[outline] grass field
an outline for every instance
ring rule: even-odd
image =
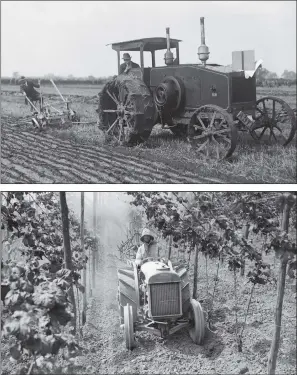
[[[134,148],[112,147],[104,144],[104,136],[97,126],[97,95],[103,86],[81,85],[77,86],[69,85],[59,86],[60,92],[71,100],[73,108],[80,114],[82,122],[93,121],[91,125],[75,125],[66,129],[47,129],[44,133],[34,134],[30,125],[24,123],[24,116],[30,121],[30,109],[24,103],[24,98],[20,95],[18,86],[2,85],[1,91],[2,131],[2,183],[27,182],[65,182],[114,183],[118,182],[129,183],[252,183],[296,183],[296,138],[286,147],[256,143],[247,133],[240,133],[237,147],[230,161],[217,161],[197,152],[185,141],[177,138],[168,130],[164,130],[157,124],[146,144]],[[296,87],[262,88],[258,89],[258,98],[269,95],[280,97],[287,102],[292,108],[296,108]],[[62,107],[62,102],[52,86],[43,86],[42,91],[46,99],[57,108]],[[53,143],[53,150],[47,150],[49,156],[40,164],[37,153],[42,157],[44,153],[43,143]],[[84,170],[84,177],[75,170],[86,165],[87,153],[92,162],[89,166],[90,176],[88,170]],[[65,173],[59,167],[63,154]],[[95,155],[100,155],[106,159],[103,164]],[[29,151],[34,137],[35,141],[34,151]],[[120,159],[113,165],[112,155]],[[119,169],[121,173],[113,173],[112,168]],[[67,146],[67,158],[64,152]],[[148,168],[145,174],[144,165]],[[48,164],[52,158],[52,166]],[[14,150],[16,144],[20,145]],[[99,165],[104,165],[103,170]]]

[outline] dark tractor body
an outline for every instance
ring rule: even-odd
[[[236,147],[238,130],[249,132],[256,141],[266,141],[268,136],[270,142],[286,145],[293,139],[296,129],[296,120],[293,110],[281,99],[274,97],[264,97],[257,101],[256,92],[256,71],[261,65],[255,66],[254,51],[243,51],[233,52],[232,66],[224,66],[217,64],[207,64],[209,53],[208,48],[205,44],[204,27],[204,19],[201,17],[201,45],[197,52],[202,64],[180,64],[179,47],[180,40],[170,38],[168,27],[166,31],[166,38],[147,38],[112,44],[112,48],[117,51],[119,73],[120,71],[120,51],[140,51],[140,68],[131,68],[127,73],[118,75],[103,88],[99,102],[99,125],[121,143],[133,144],[145,141],[149,136],[154,125],[158,123],[164,128],[169,129],[176,135],[185,137],[200,151],[210,152],[218,158],[230,157]],[[156,67],[155,51],[167,49],[164,59],[165,65]],[[144,67],[144,52],[151,52],[151,67]]]

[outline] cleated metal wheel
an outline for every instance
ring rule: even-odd
[[[135,145],[145,141],[149,136],[154,125],[155,113],[155,106],[149,90],[142,81],[134,77],[122,75],[117,77],[112,81],[107,83],[99,95],[99,107],[97,111],[99,115],[99,127],[105,131],[107,138],[114,141],[118,144]]]
[[[189,314],[188,312],[189,322],[189,326],[188,328],[189,334],[194,343],[200,345],[202,344],[204,339],[205,333],[205,324],[204,313],[200,304],[197,300],[192,299],[190,303]]]
[[[230,157],[234,151],[236,147],[238,135],[237,129],[230,114],[222,108],[215,105],[204,105],[196,110],[192,116],[188,128],[188,140],[196,149],[196,151],[205,153],[208,156],[219,160]]]
[[[257,141],[272,144],[279,144],[285,146],[289,144],[294,137],[296,130],[296,118],[293,110],[284,100],[271,96],[260,98],[256,103],[255,123],[250,130],[251,136]]]
[[[133,317],[133,313],[132,306],[128,304],[124,307],[124,332],[126,348],[131,351],[135,346],[134,329]]]

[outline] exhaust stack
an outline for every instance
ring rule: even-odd
[[[165,63],[167,65],[172,65],[174,59],[173,54],[170,50],[170,36],[169,29],[167,26],[166,31],[166,36],[167,46],[167,50],[164,57]]]
[[[200,17],[201,38],[201,45],[198,49],[198,56],[204,67],[206,64],[207,59],[208,61],[209,55],[209,49],[205,44],[205,34],[204,21],[204,17]]]

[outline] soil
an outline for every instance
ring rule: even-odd
[[[50,127],[39,132],[35,131],[32,126],[29,106],[24,105],[24,98],[10,87],[1,91],[2,130],[1,143],[1,157],[2,183],[149,183],[246,183],[296,183],[294,139],[284,154],[283,148],[266,148],[255,144],[254,140],[242,137],[231,161],[215,161],[193,151],[188,144],[175,138],[169,130],[160,131],[156,125],[146,144],[139,147],[123,147],[106,144],[96,124],[97,117],[96,110],[98,99],[96,93],[100,88],[80,88],[74,87],[62,89],[63,95],[71,95],[71,107],[79,113],[82,122],[94,121],[91,125],[74,125],[70,127]],[[61,99],[49,91],[44,93],[45,100],[55,107],[61,109]],[[294,108],[296,107],[296,92],[291,90],[286,97],[283,91],[278,93]],[[260,90],[260,97],[271,93]]]
[[[85,348],[85,353],[77,362],[81,369],[81,373],[86,373],[86,367],[89,373],[100,374],[229,374],[267,374],[267,359],[269,352],[273,330],[274,310],[276,295],[276,285],[258,287],[255,292],[243,337],[243,353],[238,353],[235,335],[235,307],[232,274],[223,266],[219,273],[219,282],[214,305],[212,333],[208,328],[204,344],[200,346],[193,344],[186,330],[181,331],[164,340],[147,332],[136,332],[136,348],[129,352],[125,347],[123,333],[120,328],[118,308],[116,299],[117,291],[117,268],[124,264],[117,260],[116,253],[105,256],[100,269],[97,274],[96,290],[90,303],[87,315],[87,323],[84,329],[83,339],[82,343]],[[284,304],[281,339],[277,368],[277,374],[295,374],[296,358],[295,348],[296,344],[295,326],[296,310],[294,294],[292,290],[292,281],[288,280]],[[243,326],[245,308],[249,297],[250,285],[244,285],[239,276],[238,327]],[[198,282],[200,295],[200,299],[205,308],[206,300],[205,296],[206,288],[205,262],[200,256],[199,278]],[[208,273],[209,289],[212,293],[214,283],[213,278],[216,268],[215,262],[210,262]]]
[[[218,179],[197,177],[197,167],[194,163],[185,163],[172,160],[156,158],[150,150],[135,148],[130,148],[118,146],[79,144],[67,139],[57,138],[57,131],[50,129],[40,132],[36,132],[28,125],[14,117],[4,117],[2,127],[2,141],[1,145],[2,163],[2,183],[129,183],[221,183]]]

